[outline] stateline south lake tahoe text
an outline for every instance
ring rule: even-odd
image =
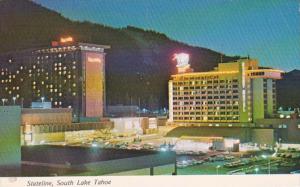
[[[48,181],[44,180],[38,181],[34,180],[28,180],[26,186],[28,187],[47,186],[51,187],[60,186],[82,186],[107,185],[111,185],[111,180],[97,179],[77,179],[71,180],[73,179],[68,179],[62,180],[64,179],[59,179],[55,181]]]

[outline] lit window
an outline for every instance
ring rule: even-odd
[[[23,66],[20,66],[21,71],[23,68]]]
[[[76,69],[76,66],[73,66],[72,69]]]
[[[74,86],[72,87],[76,87],[76,83],[71,84]]]
[[[75,96],[76,96],[76,92],[73,92],[72,95]]]
[[[59,96],[62,96],[62,93],[59,93]]]

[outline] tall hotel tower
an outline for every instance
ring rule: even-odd
[[[248,59],[242,59],[234,62],[224,63],[220,63],[215,70],[208,72],[182,72],[172,76],[169,82],[169,121],[176,124],[206,126],[247,126],[254,122],[258,119],[271,118],[276,110],[276,80],[281,78],[282,71],[268,68],[261,68],[256,60]]]
[[[24,107],[29,107],[33,101],[43,101],[41,102],[51,101],[53,108],[73,108],[73,117],[77,118],[82,117],[102,117],[104,112],[105,102],[105,56],[104,49],[108,49],[109,46],[81,43],[75,43],[71,37],[67,38],[63,38],[58,42],[53,42],[51,47],[24,50],[20,51],[9,52],[0,56],[0,98],[3,103],[14,103],[22,105]]]

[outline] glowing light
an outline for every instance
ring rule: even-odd
[[[88,57],[88,60],[86,60],[90,63],[101,63],[101,59],[99,58]]]
[[[175,53],[173,56],[173,60],[176,60],[177,62],[177,66],[175,67],[184,67],[188,65],[189,65],[189,61],[190,57],[189,54],[185,53]]]
[[[62,43],[73,42],[73,38],[71,37],[66,37],[64,38],[60,38],[60,42]]]

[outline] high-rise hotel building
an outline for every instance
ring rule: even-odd
[[[169,120],[174,123],[181,124],[216,125],[223,125],[236,126],[253,123],[257,119],[271,118],[276,110],[276,80],[281,78],[282,71],[268,68],[261,68],[256,60],[248,59],[242,59],[234,62],[224,63],[220,63],[215,70],[207,72],[198,72],[180,73],[172,76],[169,82]]]
[[[73,108],[73,117],[102,117],[105,105],[105,54],[104,50],[110,46],[82,43],[77,43],[73,42],[72,38],[64,38],[59,42],[53,42],[51,47],[24,50],[5,53],[0,56],[0,98],[1,104],[14,103],[22,105],[24,107],[29,107],[33,101],[51,101],[53,108]]]

